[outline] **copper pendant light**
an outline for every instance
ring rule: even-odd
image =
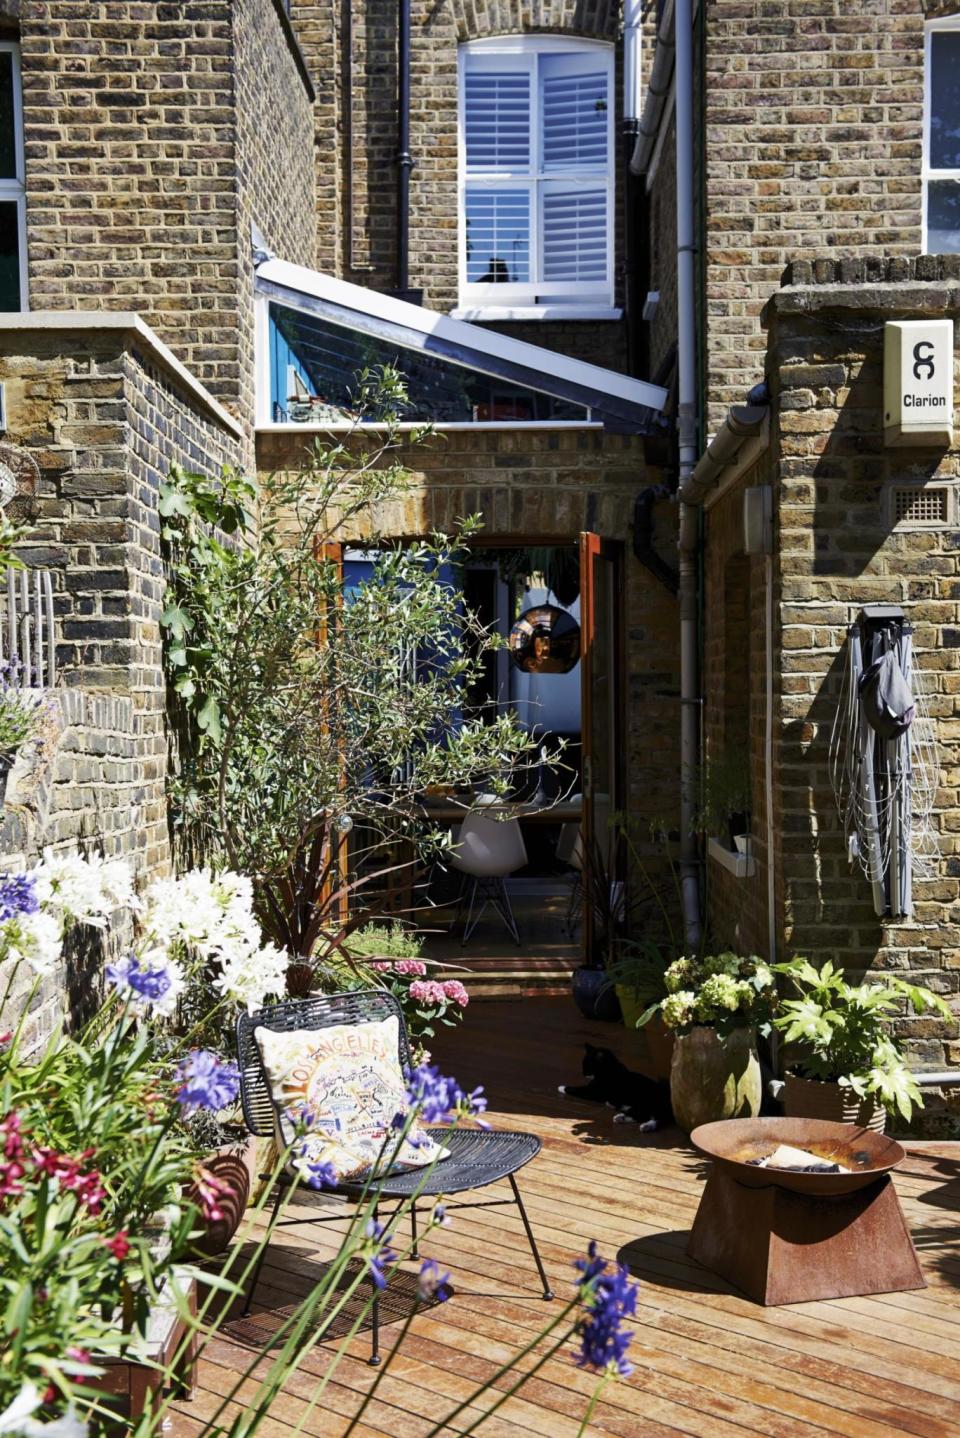
[[[580,657],[580,626],[566,610],[554,605],[537,605],[523,612],[511,628],[508,640],[508,646],[514,665],[525,673],[566,674],[574,668]]]

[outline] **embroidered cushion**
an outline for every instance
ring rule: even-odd
[[[365,1179],[381,1157],[389,1157],[396,1148],[396,1136],[390,1129],[394,1116],[408,1107],[398,1052],[398,1018],[393,1016],[381,1021],[280,1033],[260,1026],[254,1033],[268,1079],[278,1120],[278,1136],[285,1146],[293,1140],[294,1128],[290,1116],[305,1111],[312,1120],[308,1134],[294,1144],[289,1167],[309,1183],[312,1165],[332,1164],[341,1182]],[[392,1170],[424,1167],[449,1153],[414,1124],[393,1161]]]

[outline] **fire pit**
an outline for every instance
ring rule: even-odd
[[[704,1124],[691,1133],[691,1143],[713,1161],[691,1234],[688,1254],[759,1302],[774,1305],[926,1287],[889,1171],[904,1159],[904,1149],[891,1138],[857,1126],[819,1120],[762,1118]]]

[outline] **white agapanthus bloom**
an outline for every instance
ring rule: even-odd
[[[32,872],[39,902],[44,909],[57,913],[65,923],[73,922],[105,927],[110,917],[117,909],[138,907],[133,887],[133,875],[129,865],[122,859],[104,859],[96,855],[86,858],[78,853],[54,854],[48,850],[40,863]]]
[[[204,963],[212,963],[220,970],[214,983],[224,997],[251,1010],[284,992],[287,956],[271,945],[264,946],[261,931],[253,910],[253,885],[248,877],[227,871],[216,874],[205,868],[154,883],[147,893],[141,922],[151,945],[173,956],[193,954]]]
[[[285,990],[288,956],[271,943],[259,947],[242,949],[238,946],[234,951],[223,956],[221,972],[214,984],[224,996],[251,1012],[260,1007],[269,999],[281,995]]]
[[[86,1438],[87,1427],[71,1409],[61,1417],[45,1423],[32,1416],[40,1406],[42,1401],[40,1392],[36,1385],[28,1382],[23,1386],[15,1399],[0,1415],[0,1438]]]
[[[63,926],[59,918],[53,914],[40,910],[34,913],[19,915],[4,925],[5,956],[15,961],[26,961],[39,976],[47,976],[54,973],[61,958],[63,942]]]

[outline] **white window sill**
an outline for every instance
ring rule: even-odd
[[[477,304],[459,306],[450,311],[450,317],[460,321],[477,322],[543,321],[615,321],[622,318],[624,312],[620,307],[558,304],[525,306]]]
[[[731,851],[720,840],[713,838],[708,838],[707,849],[709,857],[717,862],[737,879],[753,877],[756,871],[755,861],[752,854],[743,854],[737,851]]]

